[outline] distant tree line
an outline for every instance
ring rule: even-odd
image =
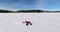
[[[51,13],[52,12],[53,13],[58,12],[56,13],[60,12],[60,11],[50,11],[38,10],[24,10],[14,11],[4,10],[0,10],[0,13],[43,13],[41,12]]]
[[[0,10],[0,13],[6,13],[11,12],[13,11],[5,10]]]
[[[27,12],[25,13],[34,12],[32,13],[36,12],[35,13],[43,12],[43,10],[20,10],[16,12]]]

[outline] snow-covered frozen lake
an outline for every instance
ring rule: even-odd
[[[0,32],[60,32],[60,13],[0,13]],[[26,26],[26,25],[22,23],[25,19],[26,20],[27,18],[29,20],[34,24],[30,26]]]

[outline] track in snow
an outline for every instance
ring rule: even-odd
[[[60,13],[0,13],[0,32],[60,32]],[[30,20],[33,24],[32,26],[25,26],[25,24],[22,24],[22,21],[25,20],[26,19]]]

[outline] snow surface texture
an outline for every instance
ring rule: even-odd
[[[60,32],[60,13],[0,13],[0,32]],[[29,20],[34,24],[30,26],[26,26],[26,25],[22,23],[25,19],[26,20],[27,18]]]

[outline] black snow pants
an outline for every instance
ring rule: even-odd
[[[31,26],[32,24],[33,23],[27,22],[26,25],[27,27],[30,23]]]

